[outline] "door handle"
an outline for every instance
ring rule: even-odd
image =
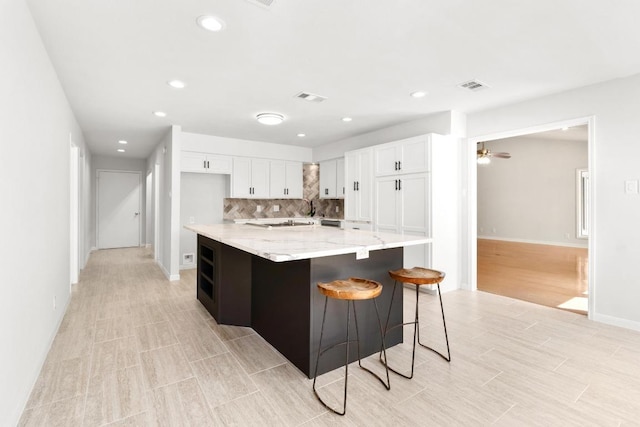
[[[137,216],[141,213],[138,212],[135,212],[134,215]]]

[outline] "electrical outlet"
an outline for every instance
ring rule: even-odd
[[[570,233],[566,233],[565,235],[566,239],[570,239]]]
[[[195,218],[192,216],[190,216],[189,219],[189,224],[195,224]]]
[[[261,205],[257,205],[256,207],[256,211],[258,212],[262,212],[263,208]]]
[[[493,229],[492,227],[492,233],[495,234],[497,230],[496,230],[495,226]]]
[[[335,208],[335,212],[338,213],[339,211],[339,206],[336,206]]]
[[[484,232],[484,228],[482,227],[480,227],[480,231],[479,229],[480,233],[482,233]]]
[[[626,181],[625,182],[625,194],[638,194],[639,190],[638,185],[638,180],[628,180]]]
[[[279,212],[280,208],[280,206],[278,205],[274,205],[273,207],[273,211],[275,212]]]

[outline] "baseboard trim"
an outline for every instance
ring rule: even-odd
[[[164,266],[159,260],[155,260],[156,264],[158,265],[165,276],[169,281],[179,281],[180,279],[180,275],[178,274],[173,274],[173,275],[168,272]]]
[[[196,269],[197,267],[197,265],[192,263],[193,264],[183,264],[179,266],[179,271],[186,270]]]
[[[488,240],[493,240],[511,242],[521,243],[534,244],[565,247],[580,248],[588,249],[588,243],[582,244],[571,243],[559,242],[539,241],[535,240],[519,239],[499,237],[493,236],[478,236],[477,239]]]
[[[592,320],[598,322],[610,325],[638,331],[640,331],[640,322],[630,320],[602,314],[594,313],[592,316]]]
[[[25,409],[31,394],[35,386],[43,368],[56,336],[62,323],[72,297],[71,293],[68,298],[60,316],[54,329],[48,340],[48,345],[40,357],[40,361],[31,377],[30,385],[24,393],[22,393],[23,397],[19,407],[19,412],[13,416],[15,422],[11,425],[18,425],[20,419]]]

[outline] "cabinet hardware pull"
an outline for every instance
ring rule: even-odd
[[[398,161],[398,170],[401,170],[401,161]]]
[[[357,181],[356,184],[356,190],[359,191],[359,181]]]
[[[328,195],[328,188],[325,188],[325,195]]]
[[[353,185],[353,190],[356,191],[356,183],[354,180]]]
[[[401,180],[398,180],[398,190],[401,190]]]
[[[206,164],[206,160],[203,160],[203,168],[207,169],[205,168],[207,168]]]
[[[211,168],[210,167],[210,163],[207,159],[206,164],[207,162],[207,169]]]
[[[398,188],[398,181],[396,178],[395,183],[395,189],[397,192]]]

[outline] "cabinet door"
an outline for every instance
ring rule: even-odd
[[[207,155],[206,159],[207,163],[208,173],[227,174],[231,174],[232,170],[232,158],[227,156]]]
[[[375,176],[384,176],[398,173],[398,162],[400,159],[400,147],[395,144],[386,144],[375,148]]]
[[[330,160],[328,161],[320,162],[320,198],[336,198],[336,160]]]
[[[371,150],[367,150],[365,151],[361,151],[358,155],[358,164],[359,172],[357,189],[358,197],[358,203],[357,207],[358,211],[358,221],[373,221],[373,188],[372,159],[373,155]]]
[[[336,160],[336,194],[337,198],[345,198],[345,158],[341,158]]]
[[[398,179],[395,177],[385,177],[376,179],[375,189],[376,199],[376,229],[380,231],[395,232],[399,232],[399,225],[400,221],[398,205],[399,192],[398,187]]]
[[[286,169],[284,161],[270,161],[270,196],[272,198],[286,198]]]
[[[429,197],[429,192],[430,186],[428,173],[423,173],[419,174],[398,175],[401,217],[399,222],[401,232],[416,233],[423,235],[429,231],[430,220]]]
[[[180,170],[184,172],[190,172],[205,173],[207,172],[206,165],[206,155],[203,153],[182,151],[181,154],[181,159]]]
[[[405,140],[401,143],[401,155],[399,159],[399,173],[405,174],[408,173],[412,173],[427,172],[429,163],[429,140],[427,136],[422,136]]]
[[[238,198],[246,198],[251,197],[250,191],[251,183],[250,176],[251,178],[251,159],[245,158],[233,158],[232,185],[231,197]]]
[[[287,198],[303,198],[303,167],[301,162],[286,162],[285,166],[286,170],[286,180]]]
[[[257,198],[269,198],[269,161],[261,159],[251,159],[251,186],[253,189],[253,193],[250,197]]]
[[[358,164],[358,153],[345,153],[345,160],[345,219],[350,220],[357,221],[358,212],[357,205],[358,204],[356,187],[357,175],[359,171]]]

